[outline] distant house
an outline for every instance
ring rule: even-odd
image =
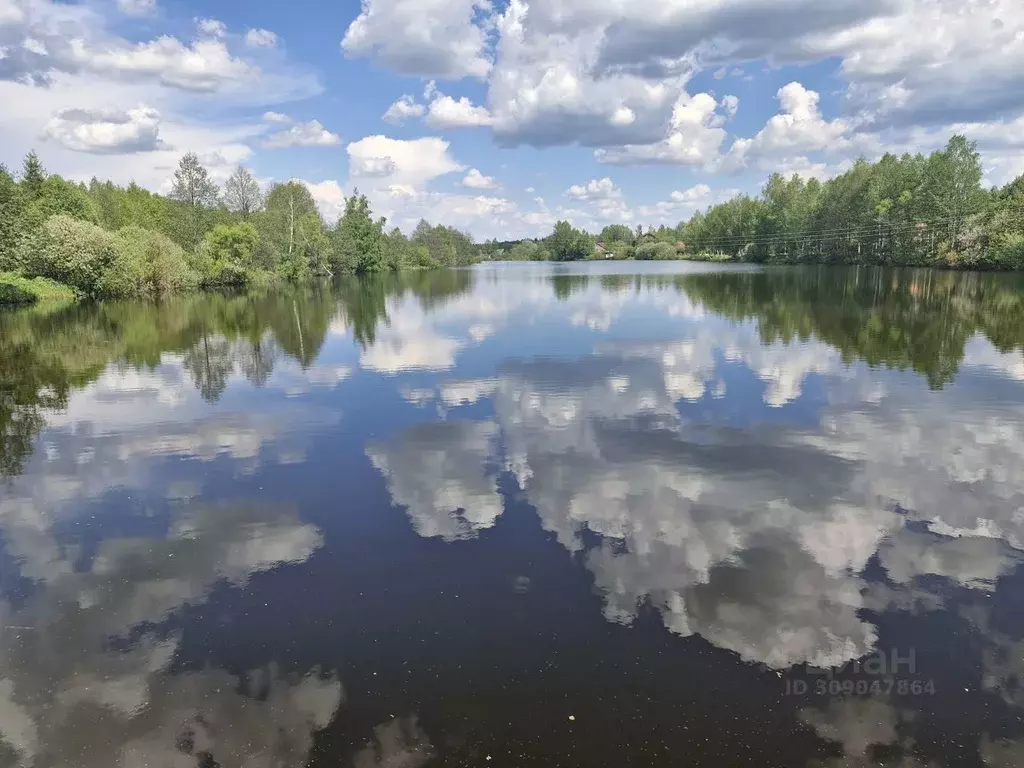
[[[596,251],[597,255],[606,259],[611,259],[615,257],[615,254],[602,242],[596,242]]]

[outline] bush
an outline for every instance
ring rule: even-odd
[[[720,252],[700,251],[701,252],[683,253],[678,257],[688,260],[706,262],[726,262],[733,261],[733,258],[728,254]]]
[[[118,262],[122,263],[126,273],[131,272],[133,283],[131,292],[110,292],[105,295],[132,295],[156,297],[187,290],[195,286],[197,281],[189,266],[183,249],[163,234],[144,229],[135,225],[130,225],[117,232],[119,256]]]
[[[997,269],[1016,270],[1024,269],[1024,234],[1016,233],[1007,233],[995,239],[989,248],[989,255],[993,268]]]
[[[403,257],[399,265],[400,268],[434,269],[441,266],[440,262],[432,256],[429,247],[425,245],[417,243],[410,243],[403,254]]]
[[[164,235],[132,225],[121,230],[115,236],[117,254],[103,274],[95,290],[97,296],[126,298],[157,297],[189,289],[195,286],[196,282],[181,248]]]
[[[676,258],[676,251],[674,245],[666,242],[646,242],[637,246],[635,250],[635,259],[640,260],[670,260]]]
[[[42,277],[30,279],[11,273],[0,273],[0,304],[28,304],[40,301],[72,301],[77,297],[74,290],[68,286]]]
[[[117,241],[114,235],[93,224],[77,220],[66,215],[55,215],[46,220],[34,237],[27,238],[22,245],[23,252],[21,260],[24,273],[29,277],[45,277],[66,284],[86,295],[96,295],[101,280],[106,272],[118,257]]]
[[[256,270],[254,258],[259,242],[258,234],[251,224],[243,223],[232,226],[219,225],[207,234],[205,239],[198,247],[192,261],[192,267],[198,275],[198,279],[201,285],[209,287],[240,287],[249,284]]]

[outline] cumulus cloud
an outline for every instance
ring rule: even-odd
[[[273,32],[265,29],[257,28],[247,30],[245,38],[246,45],[252,48],[273,48],[277,46],[278,42],[278,36]]]
[[[426,117],[426,122],[431,128],[444,129],[466,127],[478,127],[491,125],[492,117],[485,107],[473,105],[471,101],[465,97],[456,100],[449,96],[438,93],[430,102]]]
[[[111,76],[128,77],[151,77],[169,85],[188,90],[213,91],[227,84],[254,79],[258,71],[253,66],[233,56],[222,40],[210,38],[200,39],[187,46],[175,38],[164,35],[152,41],[134,44],[117,41],[91,46],[79,39],[72,39],[70,43],[69,58],[72,63],[84,69]]]
[[[345,205],[345,194],[341,185],[336,180],[327,180],[320,182],[303,182],[310,191],[325,221],[332,223],[336,222],[343,213]]]
[[[341,137],[325,128],[317,119],[293,125],[286,130],[271,134],[264,142],[265,147],[275,149],[293,147],[317,147],[334,146],[341,143]]]
[[[496,180],[492,177],[483,175],[479,170],[473,168],[467,173],[462,182],[463,186],[474,189],[495,189],[499,186]]]
[[[591,180],[584,184],[571,186],[566,192],[569,197],[578,200],[585,201],[604,200],[622,197],[622,192],[608,176],[601,179]]]
[[[349,57],[372,57],[383,65],[400,73],[408,75],[457,79],[463,77],[486,78],[491,68],[485,30],[474,21],[478,15],[490,13],[490,4],[474,0],[364,0],[361,12],[348,28],[341,43],[342,51]]]
[[[820,95],[797,82],[791,82],[778,90],[777,95],[782,111],[769,119],[763,128],[753,138],[736,140],[723,160],[723,168],[738,169],[753,164],[767,170],[775,170],[779,160],[795,152],[802,153],[826,150],[835,152],[849,147],[852,141],[847,135],[852,125],[843,119],[823,120],[819,106]]]
[[[634,216],[626,203],[621,189],[608,177],[599,179],[594,179],[582,184],[573,185],[567,189],[566,194],[569,198],[585,205],[585,209],[574,211],[576,217],[592,220],[595,225],[604,222],[620,223],[630,221]],[[560,215],[564,213],[569,216],[565,211],[559,211]]]
[[[597,146],[658,141],[685,82],[683,77],[656,83],[631,74],[595,75],[593,54],[604,32],[600,26],[594,26],[594,20],[606,18],[605,8],[597,8],[586,21],[572,27],[568,18],[551,19],[561,12],[538,3],[529,5],[521,0],[512,0],[497,24],[496,64],[490,79],[489,102],[495,135],[500,142],[513,145],[524,143],[542,146],[576,143],[588,146]]]
[[[292,121],[288,115],[278,112],[268,111],[263,114],[263,120],[268,122],[282,124],[290,124]]]
[[[159,136],[160,114],[150,107],[141,106],[128,111],[108,110],[67,109],[57,113],[45,126],[44,136],[74,151],[102,154],[118,154],[153,151],[164,146]]]
[[[711,187],[706,184],[700,183],[684,190],[675,190],[671,192],[667,200],[659,201],[652,205],[642,206],[638,209],[639,215],[645,218],[660,221],[667,221],[670,216],[677,221],[679,217],[719,200],[726,199],[733,194],[736,190],[725,190],[713,193]]]
[[[692,165],[706,165],[715,161],[726,135],[723,125],[725,119],[716,111],[720,105],[710,94],[700,93],[692,96],[684,93],[676,102],[672,110],[667,136],[653,143],[641,144],[628,144],[621,147],[595,150],[595,157],[599,162],[615,164],[643,164],[658,163]],[[731,101],[725,105],[727,110],[733,105]]]
[[[426,113],[426,108],[422,105],[417,103],[412,95],[403,95],[393,103],[389,107],[382,117],[385,122],[396,124],[401,124],[409,119],[422,117]]]
[[[399,140],[380,135],[372,135],[351,143],[347,147],[350,164],[350,174],[357,183],[367,179],[376,187],[406,186],[416,188],[437,177],[465,169],[449,153],[449,141],[434,137],[426,137],[413,140]]]
[[[196,21],[197,28],[200,34],[218,38],[224,37],[227,33],[227,28],[225,24],[219,20],[208,18],[197,18]]]

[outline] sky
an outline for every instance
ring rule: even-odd
[[[1024,4],[1017,0],[384,0],[285,3],[178,0],[0,0],[0,162],[17,170],[26,151],[36,149],[48,170],[80,181],[96,176],[166,192],[181,154],[194,150],[220,183],[242,163],[265,185],[296,178],[306,183],[331,223],[354,189],[369,195],[374,211],[409,232],[420,218],[465,229],[479,239],[543,236],[559,218],[596,232],[608,223],[671,225],[738,192],[755,193],[772,171],[829,178],[862,156],[872,160],[886,151],[931,152],[957,131],[978,142],[988,185],[1003,184],[1024,170]]]

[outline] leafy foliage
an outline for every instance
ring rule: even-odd
[[[635,248],[635,258],[638,260],[670,260],[676,258],[676,249],[672,244],[665,242],[645,242]]]
[[[34,152],[26,156],[19,179],[0,165],[0,269],[30,278],[40,276],[64,281],[78,294],[94,297],[158,297],[199,287],[260,286],[277,281],[302,282],[314,277],[465,265],[478,259],[478,250],[469,236],[452,228],[421,222],[410,239],[399,230],[384,235],[385,220],[373,216],[368,198],[356,192],[346,201],[345,213],[334,226],[324,220],[307,185],[296,181],[274,184],[264,198],[255,177],[244,167],[237,168],[225,185],[223,201],[206,168],[193,152],[181,157],[170,196],[156,195],[134,184],[122,187],[93,178],[87,187],[47,173]],[[9,289],[2,295],[12,301],[22,295]]]
[[[560,221],[556,223],[553,233],[547,238],[547,246],[555,261],[568,261],[585,259],[594,252],[594,240],[585,232],[575,228],[567,221]]]

